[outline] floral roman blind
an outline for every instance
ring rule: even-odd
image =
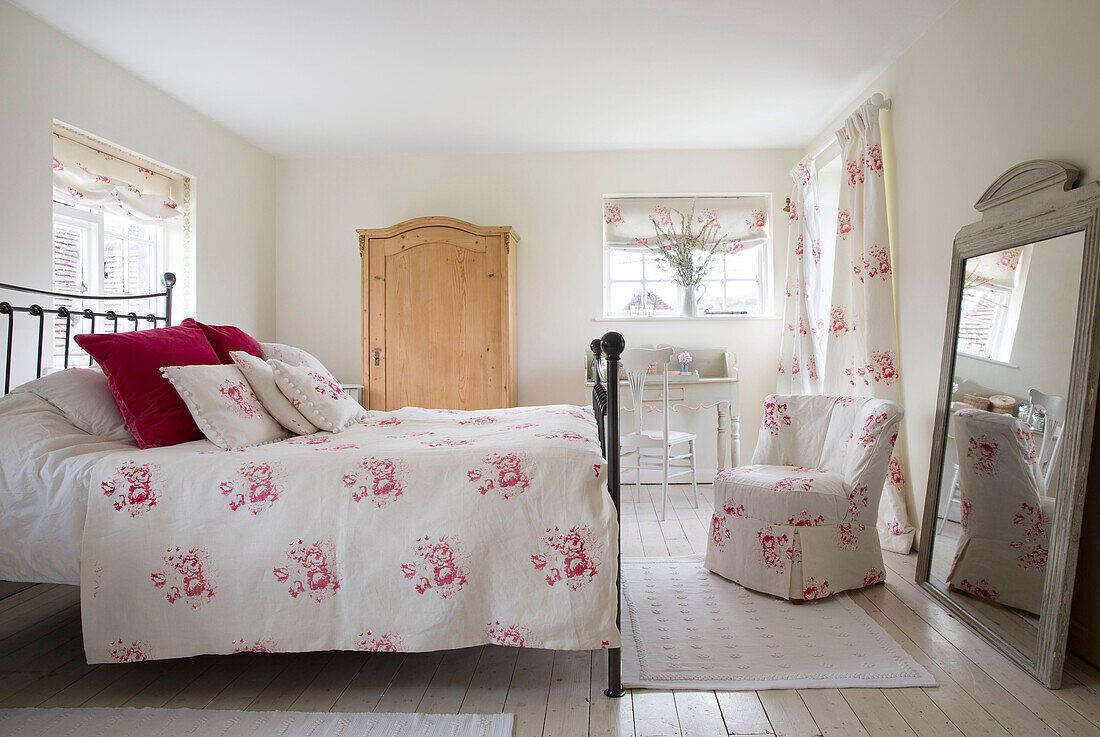
[[[654,222],[666,227],[679,225],[681,212],[685,216],[691,215],[694,202],[694,217],[697,223],[713,222],[728,240],[728,247],[720,250],[734,252],[766,243],[768,239],[768,201],[765,196],[751,195],[712,197],[610,197],[604,199],[604,242],[608,247],[627,249],[636,248],[641,249],[656,244]]]
[[[1029,245],[967,259],[965,265],[965,284],[990,284],[1000,287],[1011,289],[1016,287],[1020,281],[1022,274],[1026,272],[1028,258],[1031,246]]]
[[[163,220],[180,216],[181,212],[173,196],[173,188],[179,185],[171,178],[87,146],[55,133],[53,149],[53,189],[64,199],[122,214],[140,220]]]

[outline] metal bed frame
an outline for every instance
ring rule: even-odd
[[[165,290],[159,293],[136,295],[91,295],[57,292],[0,283],[0,290],[49,297],[59,297],[85,302],[108,302],[160,298],[164,299],[163,315],[139,315],[134,312],[122,314],[112,310],[97,311],[91,308],[76,311],[63,307],[42,306],[36,302],[23,306],[0,300],[0,315],[6,315],[7,330],[5,346],[3,395],[10,391],[15,314],[25,314],[37,319],[36,378],[41,378],[43,369],[42,357],[46,332],[46,315],[56,315],[66,319],[65,334],[64,369],[69,367],[71,337],[73,333],[73,317],[87,322],[87,333],[96,333],[96,317],[110,322],[111,332],[119,333],[119,323],[124,320],[133,324],[132,331],[140,330],[142,323],[151,328],[171,325],[172,303],[172,290],[176,282],[176,276],[169,272],[161,277]],[[591,399],[603,454],[607,464],[607,487],[616,511],[617,528],[621,522],[620,488],[619,384],[617,380],[621,355],[625,347],[623,335],[612,331],[589,343],[595,359],[593,363],[595,376]],[[621,648],[610,648],[608,652],[608,686],[603,693],[614,699],[625,695],[622,683]],[[621,631],[621,527],[617,533],[616,584],[616,628]],[[606,385],[602,379],[599,367],[602,363],[605,367]]]
[[[621,632],[621,537],[620,470],[619,391],[618,377],[621,355],[625,347],[625,340],[621,334],[612,331],[591,342],[590,347],[594,356],[593,366],[594,382],[592,393],[592,404],[607,466],[607,477],[608,491],[615,507],[617,528],[616,591],[616,628]],[[608,651],[608,688],[603,692],[605,696],[615,698],[624,696],[625,692],[622,683],[621,648],[613,648]],[[606,385],[602,382],[599,367],[602,358],[606,361]]]
[[[37,334],[36,369],[35,378],[41,378],[43,369],[42,360],[45,336],[46,315],[56,315],[66,319],[65,331],[64,368],[69,367],[71,337],[73,332],[72,318],[88,321],[88,329],[77,332],[96,333],[96,317],[103,318],[111,323],[112,332],[119,333],[119,321],[124,320],[134,323],[132,330],[139,330],[142,322],[148,323],[147,327],[157,327],[158,323],[164,326],[171,325],[172,299],[172,290],[176,282],[176,275],[167,271],[161,279],[166,291],[151,294],[133,295],[91,295],[50,291],[0,283],[0,290],[51,297],[59,297],[85,302],[112,302],[164,298],[163,315],[129,313],[121,314],[111,310],[99,311],[89,308],[77,311],[62,307],[44,307],[36,302],[26,306],[17,306],[8,301],[0,301],[0,315],[7,315],[7,329],[4,368],[3,395],[10,391],[12,360],[12,346],[15,327],[14,320],[16,314],[25,314],[38,319]],[[92,360],[89,356],[88,365],[92,365]]]

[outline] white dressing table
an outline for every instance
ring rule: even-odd
[[[669,375],[670,429],[693,433],[698,437],[698,477],[700,482],[710,482],[718,471],[741,465],[740,454],[739,382],[738,369],[733,366],[728,352],[722,349],[701,349],[674,347],[676,355],[686,349],[693,357],[691,376]],[[660,413],[661,375],[654,374],[647,377],[647,386],[643,394],[643,409],[647,412]],[[620,381],[621,412],[621,427],[631,427],[633,422],[630,392],[623,377]],[[591,353],[585,360],[586,380],[583,404],[590,404],[593,382]],[[656,483],[660,481],[656,472],[651,472]],[[651,482],[648,476],[643,475],[643,482]],[[654,385],[651,390],[648,385],[651,381]],[[670,366],[675,371],[677,364]]]

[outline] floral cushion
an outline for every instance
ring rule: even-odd
[[[163,375],[177,391],[203,434],[216,445],[227,450],[253,446],[282,439],[287,436],[287,432],[264,408],[239,369],[233,364],[166,367],[162,369]]]
[[[264,407],[281,425],[299,435],[306,435],[316,433],[319,429],[310,422],[294,407],[277,386],[272,368],[264,361],[244,351],[230,351],[230,358],[243,374]]]
[[[835,524],[843,520],[849,509],[848,490],[840,474],[826,470],[782,465],[772,466],[758,464],[721,471],[715,478],[715,507],[732,508],[735,515],[799,526]]]
[[[272,367],[278,388],[296,409],[308,420],[322,430],[333,432],[343,431],[359,420],[367,416],[366,410],[350,395],[345,392],[333,376],[326,371],[311,370],[304,367],[295,367],[274,358],[267,362]]]
[[[327,368],[314,356],[301,348],[279,343],[259,343],[263,360],[277,360],[294,367],[305,368],[312,371],[328,373]]]

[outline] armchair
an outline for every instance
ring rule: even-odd
[[[714,511],[705,565],[711,571],[749,588],[793,600],[815,599],[880,582],[886,577],[876,528],[878,506],[903,411],[895,402],[871,398],[771,395],[765,401],[760,438],[750,466],[729,469],[717,475],[714,484]]]
[[[1015,417],[971,409],[955,412],[956,444],[958,449],[962,531],[947,581],[952,589],[1038,614],[1041,607],[1049,542],[1049,528],[1056,500],[1045,495],[1045,485],[1039,463],[1041,456],[1034,443],[1030,427]]]

